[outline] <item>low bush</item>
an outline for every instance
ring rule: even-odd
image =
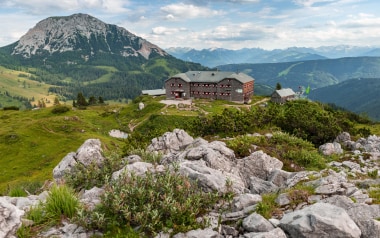
[[[56,107],[55,105],[51,111],[54,114],[60,114],[64,113],[71,110],[70,109],[70,108],[66,106],[62,105],[57,105]]]
[[[267,194],[262,194],[262,201],[258,203],[256,208],[256,212],[261,215],[265,218],[267,219],[271,218],[276,209],[278,209],[278,206],[275,201],[277,197],[277,194],[275,193],[269,193]]]
[[[103,197],[102,205],[98,208],[98,212],[104,213],[109,222],[105,223],[101,229],[105,230],[109,230],[111,224],[121,227],[129,226],[134,227],[139,227],[138,231],[150,236],[160,231],[167,231],[172,228],[175,233],[203,227],[196,221],[196,217],[206,212],[209,207],[217,201],[218,197],[215,193],[203,193],[198,186],[177,172],[173,172],[168,169],[164,172],[160,173],[146,173],[144,177],[140,177],[133,174],[131,175],[124,174],[118,180],[109,182],[105,188],[106,191]],[[98,222],[94,219],[93,222]]]

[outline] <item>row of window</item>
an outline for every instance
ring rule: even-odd
[[[217,85],[215,84],[196,84],[192,83],[191,86],[196,87],[217,87]],[[218,86],[222,88],[224,88],[222,87],[229,88],[232,86],[229,84],[225,85],[222,84]],[[176,85],[175,83],[171,83],[170,85],[171,87],[175,87]],[[182,84],[178,84],[177,87],[181,87],[183,86]]]
[[[194,95],[218,95],[218,93],[216,92],[206,92],[192,91],[191,94]],[[231,95],[231,93],[219,93],[220,96],[227,96]]]

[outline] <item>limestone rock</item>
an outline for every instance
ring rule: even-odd
[[[278,190],[279,188],[271,182],[255,177],[250,177],[249,179],[248,188],[252,194],[260,194],[273,192]]]
[[[238,160],[238,167],[239,167],[242,178],[249,178],[253,176],[257,177],[264,180],[267,180],[269,175],[272,171],[276,169],[280,170],[282,168],[283,164],[281,161],[276,158],[272,157],[268,155],[262,151],[255,151],[255,152],[251,154],[251,155],[240,160]]]
[[[276,228],[272,230],[267,232],[256,232],[246,233],[242,236],[245,238],[287,238],[287,237],[283,230],[279,228]]]
[[[238,211],[242,210],[246,207],[257,204],[258,203],[262,201],[262,197],[261,196],[257,194],[252,194],[247,193],[239,195],[233,199],[232,204],[232,211]]]
[[[359,228],[349,216],[345,210],[339,207],[325,203],[317,203],[300,210],[285,214],[283,218],[280,221],[280,227],[291,237],[304,237],[317,238],[321,237],[342,238],[358,238],[361,236],[361,232]]]
[[[7,201],[4,197],[0,197],[0,237],[12,238],[16,238],[15,234],[16,234],[17,229],[21,226],[21,218],[24,214],[24,211],[18,208],[12,204]]]
[[[199,237],[206,238],[222,238],[222,236],[217,232],[209,228],[205,228],[207,229],[202,229],[192,230],[186,233],[179,233],[173,236],[173,238],[201,238]]]
[[[163,135],[160,137],[152,139],[152,143],[148,146],[147,150],[153,152],[161,153],[165,154],[170,153],[174,153],[178,152],[182,150],[188,145],[192,143],[194,139],[183,130],[181,129],[174,129],[173,132],[167,132]]]
[[[340,144],[336,142],[332,143],[328,143],[324,144],[319,147],[319,151],[324,155],[341,154],[343,153],[343,149],[342,149]]]
[[[252,214],[245,218],[243,221],[242,225],[245,230],[251,232],[265,232],[270,231],[274,229],[274,226],[267,220],[259,214],[255,213],[252,213]]]

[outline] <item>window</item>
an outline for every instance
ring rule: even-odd
[[[178,84],[178,87],[182,87],[182,84]]]

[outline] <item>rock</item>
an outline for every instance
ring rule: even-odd
[[[40,233],[38,237],[44,237],[65,238],[69,238],[67,237],[74,238],[84,238],[97,237],[101,237],[102,233],[94,231],[86,231],[86,229],[82,227],[75,224],[69,223],[65,221],[62,222],[63,226],[57,227],[52,227],[49,229]]]
[[[101,196],[104,194],[105,190],[101,188],[95,187],[94,187],[89,190],[85,190],[83,194],[80,196],[80,200],[84,205],[84,206],[90,210],[93,210],[96,206],[97,205],[101,203]]]
[[[73,168],[75,167],[77,163],[80,163],[86,167],[87,167],[91,164],[96,164],[100,169],[103,164],[105,159],[102,154],[101,143],[99,139],[88,139],[79,148],[76,153],[72,152],[66,155],[60,162],[53,170],[53,177],[57,183],[64,178],[64,174],[73,172]]]
[[[206,238],[222,238],[222,236],[217,232],[209,228],[205,228],[207,229],[202,229],[192,230],[186,233],[179,233],[173,236],[173,238],[201,238],[199,237]]]
[[[279,188],[271,182],[255,177],[250,177],[249,179],[248,188],[252,194],[260,194],[273,192],[278,190]]]
[[[242,236],[245,238],[287,238],[287,237],[283,230],[279,228],[276,228],[272,230],[267,232],[256,232],[246,233]]]
[[[341,154],[343,153],[343,149],[342,149],[340,144],[336,142],[332,143],[328,143],[324,144],[319,147],[319,151],[324,155]]]
[[[138,155],[131,155],[122,159],[124,164],[131,164],[136,162],[140,162],[142,160],[140,156]]]
[[[142,102],[141,101],[138,105],[139,110],[143,110],[145,107],[144,103]]]
[[[18,208],[12,204],[7,201],[4,197],[0,197],[0,237],[12,238],[16,238],[16,232],[21,225],[21,218],[24,214],[24,211]]]
[[[338,135],[334,141],[334,142],[341,143],[349,141],[351,141],[351,137],[349,133],[347,132],[342,132],[342,133]]]
[[[102,154],[102,152],[101,143],[99,139],[88,139],[80,147],[77,151],[75,158],[76,158],[77,162],[81,163],[85,166],[89,166],[90,164],[94,163],[100,167],[102,167],[102,165],[105,159]]]
[[[238,165],[241,175],[242,178],[246,178],[246,182],[248,185],[249,181],[248,178],[254,176],[264,180],[267,180],[271,172],[276,169],[280,170],[282,168],[283,164],[281,161],[276,158],[272,157],[268,155],[262,151],[256,151],[249,156],[242,159],[238,160]]]
[[[359,228],[349,216],[345,210],[339,207],[325,203],[317,203],[300,210],[285,214],[281,220],[279,226],[291,237],[304,237],[317,238],[321,237],[342,238],[358,238],[361,236],[361,232]]]
[[[355,203],[349,198],[345,196],[340,196],[336,195],[325,199],[322,201],[340,207],[345,210],[350,217],[356,223],[360,229],[362,233],[362,238],[367,238],[378,237],[379,231],[379,222],[375,219],[380,217],[380,205],[369,205],[361,203]]]
[[[221,228],[221,234],[225,236],[225,237],[227,236],[238,237],[239,235],[239,231],[237,230],[233,227],[226,225],[222,225]]]
[[[231,191],[237,194],[244,193],[246,190],[243,182],[240,177],[236,176],[236,175],[224,172],[207,167],[204,161],[185,161],[180,164],[180,173],[184,175],[197,182],[200,187],[206,192],[217,191],[221,193],[225,193]]]
[[[281,207],[285,206],[290,204],[290,199],[289,201],[288,195],[287,193],[283,193],[281,194],[276,198],[275,202]]]
[[[182,150],[188,145],[192,143],[194,139],[183,130],[181,129],[174,129],[173,132],[168,132],[164,133],[164,135],[160,137],[152,139],[152,143],[148,146],[147,150],[151,152],[161,153],[163,154],[172,153],[176,153]]]
[[[349,168],[351,170],[356,171],[360,171],[361,167],[358,163],[353,162],[349,161],[343,161],[342,164],[342,166]]]
[[[242,194],[234,198],[232,202],[232,210],[233,212],[242,210],[246,207],[257,204],[258,203],[262,201],[262,197],[260,195],[254,194],[244,193],[246,194]]]
[[[243,228],[247,231],[252,232],[265,232],[270,231],[274,229],[274,226],[267,220],[259,214],[255,213],[252,213],[252,214],[245,218],[242,223]]]
[[[59,163],[53,170],[53,178],[57,181],[61,180],[64,176],[66,173],[70,173],[75,166],[76,166],[77,162],[75,158],[76,153],[72,152],[68,154],[59,162]]]
[[[143,176],[149,171],[153,173],[163,171],[165,170],[164,166],[160,165],[159,165],[155,167],[153,164],[144,162],[134,162],[136,163],[129,164],[117,171],[112,174],[112,179],[114,180],[118,179],[121,175],[125,173],[127,177],[133,174],[137,176]]]
[[[277,169],[274,169],[270,174],[268,178],[268,181],[273,183],[274,184],[279,187],[286,187],[287,183],[287,180],[293,176],[294,174],[290,172],[285,171]]]

